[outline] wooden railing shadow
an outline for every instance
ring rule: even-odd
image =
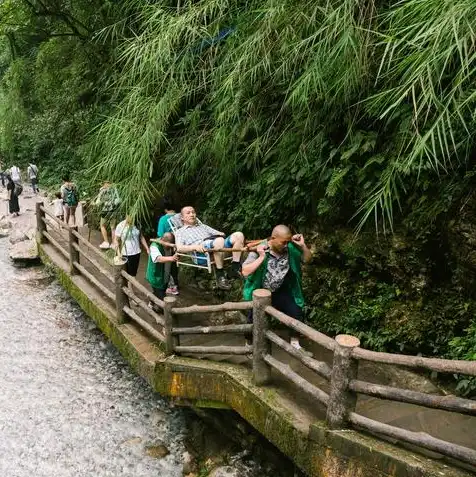
[[[254,383],[259,387],[271,383],[273,370],[326,408],[326,422],[330,429],[354,428],[377,435],[396,439],[452,458],[476,467],[476,450],[438,439],[424,432],[415,432],[383,423],[366,417],[355,412],[358,393],[386,400],[414,404],[425,407],[465,414],[476,415],[476,401],[453,396],[440,396],[357,380],[359,361],[397,365],[413,369],[476,376],[476,362],[449,360],[375,352],[360,348],[360,341],[351,335],[340,335],[333,339],[272,307],[270,291],[261,289],[253,291],[253,302],[231,302],[215,305],[195,305],[177,308],[175,296],[160,300],[137,280],[125,272],[124,265],[103,266],[104,256],[73,227],[69,227],[50,213],[41,202],[36,208],[38,241],[51,243],[69,262],[69,270],[72,275],[80,274],[100,291],[115,305],[117,321],[121,324],[131,320],[161,344],[166,355],[199,355],[208,354],[231,355],[252,355],[252,370]],[[212,326],[179,327],[176,320],[184,315],[253,310],[253,324],[235,324]],[[333,353],[332,365],[310,357],[306,351],[296,349],[269,328],[270,316],[286,327]],[[224,335],[229,334],[253,334],[253,344],[240,346],[184,346],[180,344],[180,337],[212,334]],[[287,364],[275,358],[270,351],[273,344],[328,382],[330,391],[327,393],[298,374]],[[48,231],[47,224],[52,224],[67,232],[67,243],[63,244]],[[148,319],[143,318],[131,306],[132,300]],[[85,258],[93,268],[94,274],[81,264]],[[159,313],[149,306],[145,299],[154,304]]]

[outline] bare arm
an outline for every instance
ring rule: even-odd
[[[306,263],[310,262],[312,258],[312,253],[308,247],[306,246],[308,245],[304,245],[303,248],[303,262]]]
[[[175,235],[176,243],[176,251],[179,252],[183,253],[190,252],[197,252],[201,253],[205,252],[205,250],[202,244],[198,244],[186,245],[181,243],[181,238],[180,233],[176,233]]]
[[[177,247],[177,252],[198,252],[202,253],[205,252],[204,246],[200,244],[190,245],[184,245],[178,244]]]
[[[242,276],[246,278],[247,277],[252,274],[260,267],[264,260],[266,255],[265,256],[265,251],[267,247],[267,245],[262,244],[257,247],[258,258],[250,263],[242,265],[242,271],[241,269]]]
[[[305,243],[304,238],[302,235],[298,234],[292,237],[292,240],[294,244],[300,248],[303,254],[302,259],[303,263],[308,263],[312,258],[312,254],[310,250]]]
[[[176,254],[172,256],[160,256],[155,259],[157,260],[154,260],[154,263],[161,263],[174,262],[178,261],[178,257]]]
[[[150,252],[149,246],[144,236],[141,233],[140,237],[140,241],[144,249],[147,252],[148,256]]]

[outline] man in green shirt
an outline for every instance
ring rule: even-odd
[[[270,290],[272,294],[272,306],[293,318],[301,319],[304,300],[302,289],[301,265],[311,260],[312,256],[311,252],[305,243],[303,236],[299,234],[294,235],[286,225],[277,225],[273,230],[270,239],[264,241],[258,245],[256,252],[250,252],[242,267],[242,274],[246,279],[244,287],[244,300],[251,300],[253,291],[259,288],[264,288]],[[291,343],[295,348],[300,348],[298,337],[292,336]]]
[[[169,246],[175,244],[175,239],[168,219],[176,214],[175,207],[170,198],[164,196],[161,202],[161,208],[166,214],[161,216],[158,222],[157,235],[159,242],[163,247],[164,252],[164,256],[172,256],[175,252],[175,248]],[[165,262],[165,274],[164,278],[167,286],[166,293],[172,295],[179,295],[178,283],[178,269],[176,261],[169,262]]]

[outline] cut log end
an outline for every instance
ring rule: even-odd
[[[263,289],[257,289],[253,291],[253,297],[258,298],[266,298],[271,296],[271,292],[269,290]]]
[[[335,339],[338,344],[343,347],[350,348],[352,348],[360,346],[360,340],[354,336],[350,335],[342,334],[344,335],[337,335]]]

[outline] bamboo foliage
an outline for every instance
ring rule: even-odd
[[[174,4],[162,0],[153,4],[134,3],[138,16],[133,18],[133,33],[122,37],[117,52],[120,74],[112,85],[116,110],[96,131],[93,139],[96,174],[110,178],[122,187],[128,208],[139,214],[145,214],[156,194],[177,186],[191,190],[227,222],[257,230],[266,225],[252,217],[242,219],[248,209],[259,204],[263,214],[271,213],[284,199],[289,217],[325,214],[345,204],[345,216],[355,215],[361,228],[369,218],[391,225],[395,218],[395,205],[401,205],[409,188],[418,188],[423,175],[439,180],[459,174],[473,145],[474,73],[476,3],[469,0],[410,0],[389,4],[375,0],[320,0],[303,4],[291,0],[241,1],[200,0]],[[239,204],[229,193],[231,187],[240,197]]]

